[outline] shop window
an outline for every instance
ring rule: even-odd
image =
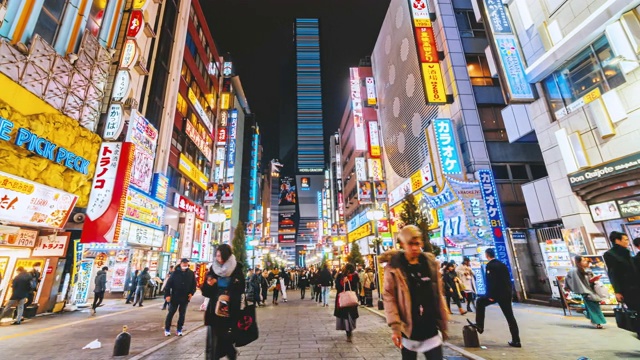
[[[548,176],[547,170],[545,165],[529,165],[530,167],[531,173],[533,180],[535,180],[543,178]]]
[[[476,21],[475,16],[472,10],[456,10],[455,15],[458,25],[460,32],[460,37],[486,37],[484,26]]]
[[[497,85],[497,79],[495,79],[491,76],[491,72],[485,54],[478,54],[476,55],[466,55],[467,67],[470,78],[472,85],[477,86],[493,86]]]
[[[542,81],[543,88],[550,107],[555,116],[563,115],[570,111],[566,108],[577,101],[584,100],[584,96],[593,96],[595,90],[602,94],[625,83],[624,77],[617,63],[612,63],[614,55],[606,37],[602,36],[573,58],[567,61],[564,65]]]
[[[62,16],[66,4],[66,0],[45,0],[34,29],[33,33],[39,35],[50,44],[54,44],[61,21]]]
[[[508,165],[492,165],[492,169],[494,176],[495,179],[501,179],[506,180],[510,179],[509,176],[509,172],[507,166]]]

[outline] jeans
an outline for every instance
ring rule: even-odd
[[[300,288],[301,299],[304,299],[305,297],[306,289],[307,288],[303,286],[301,287]]]
[[[95,292],[94,297],[92,308],[94,310],[98,307],[99,307],[102,302],[104,298],[104,291],[100,291],[102,292]]]
[[[323,304],[327,306],[329,305],[329,299],[331,286],[322,286],[322,296]]]
[[[137,288],[135,287],[134,287],[129,290],[129,293],[127,297],[126,302],[129,303],[132,301],[133,301]]]
[[[485,317],[486,307],[493,304],[498,303],[509,325],[509,327],[512,337],[512,342],[520,342],[519,331],[518,327],[517,322],[514,316],[511,299],[490,300],[489,298],[482,296],[484,297],[479,297],[476,303],[477,310],[476,317],[476,323],[479,329],[484,329],[484,323]]]
[[[190,302],[186,299],[182,299],[176,300],[172,299],[169,306],[169,310],[165,322],[165,330],[170,331],[172,320],[176,312],[179,308],[179,316],[177,326],[177,331],[181,331],[185,321],[187,307]]]
[[[443,349],[441,345],[435,348],[428,351],[423,354],[427,360],[443,360]],[[403,360],[417,360],[417,353],[407,349],[403,347],[401,351],[402,357]]]
[[[142,305],[144,298],[144,293],[145,287],[143,286],[138,286],[135,293],[134,301],[133,305],[134,305],[138,304],[138,300],[141,306]]]
[[[25,304],[27,300],[27,298],[22,298],[24,299],[16,300],[9,300],[5,307],[0,315],[0,319],[2,319],[6,313],[10,311],[12,306],[16,305],[17,309],[16,323],[17,322],[21,322],[24,310]]]
[[[447,305],[450,312],[451,312],[451,302],[452,298],[453,300],[460,310],[462,308],[460,299],[456,296],[450,293],[447,293],[446,295]]]

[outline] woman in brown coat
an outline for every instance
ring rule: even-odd
[[[402,360],[417,359],[417,353],[423,353],[427,360],[438,360],[443,359],[442,343],[446,336],[448,313],[443,297],[441,277],[438,268],[438,263],[432,254],[422,252],[423,241],[421,232],[418,227],[409,224],[401,230],[399,236],[404,251],[393,251],[383,254],[380,258],[380,262],[387,262],[384,275],[384,305],[387,322],[393,331],[392,338],[395,345],[402,349]]]

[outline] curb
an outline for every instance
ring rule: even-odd
[[[146,350],[141,353],[130,358],[127,360],[141,360],[148,356],[152,355],[153,353],[170,344],[174,342],[179,340],[181,337],[176,336],[172,336],[171,338],[160,343]],[[188,331],[186,331],[182,337],[184,337],[204,327],[204,324],[201,324]]]
[[[471,360],[486,360],[486,359],[480,356],[474,354],[464,349],[454,345],[448,342],[443,342],[443,346],[444,346],[456,352],[457,352]],[[385,318],[384,314],[383,314],[376,310],[366,307],[365,308],[365,309],[383,318]]]

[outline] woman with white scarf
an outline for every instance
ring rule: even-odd
[[[575,294],[579,294],[583,297],[585,308],[587,318],[595,325],[597,329],[601,329],[606,322],[600,306],[601,297],[594,291],[595,282],[599,280],[601,276],[595,276],[589,269],[589,260],[580,256],[574,256],[576,267],[569,272],[565,279],[565,286]]]

